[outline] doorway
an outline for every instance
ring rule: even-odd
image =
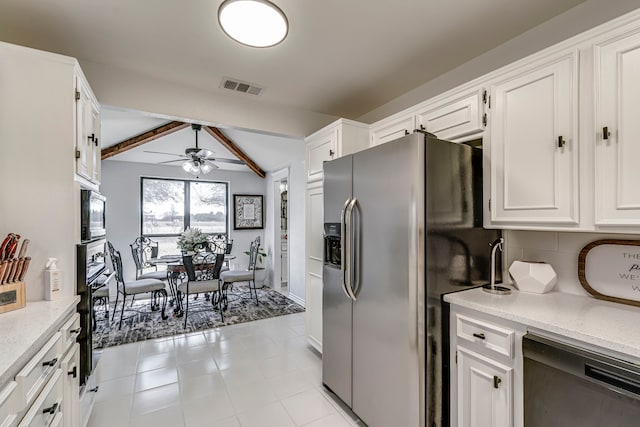
[[[273,243],[274,247],[273,276],[273,289],[280,292],[285,295],[289,295],[289,230],[289,202],[288,198],[289,188],[289,173],[288,169],[283,169],[273,174],[273,192],[274,226]]]

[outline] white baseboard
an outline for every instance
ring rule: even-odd
[[[298,304],[304,307],[305,307],[305,300],[291,293],[289,293],[288,298],[292,300]]]

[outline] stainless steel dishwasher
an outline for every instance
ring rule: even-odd
[[[525,427],[636,427],[640,425],[640,366],[585,349],[557,342],[547,338],[532,334],[523,336],[524,376],[524,409]]]

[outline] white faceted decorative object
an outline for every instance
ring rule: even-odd
[[[551,291],[557,282],[557,276],[551,265],[543,262],[514,261],[510,267],[509,272],[520,291],[535,293],[545,293]]]

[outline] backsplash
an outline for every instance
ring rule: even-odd
[[[509,230],[505,230],[504,234],[506,245],[504,257],[505,262],[504,267],[506,271],[514,260],[544,261],[552,265],[558,276],[558,283],[555,290],[565,293],[581,295],[589,295],[578,282],[578,254],[584,246],[593,241],[607,238],[638,240],[640,235],[567,232],[544,232]]]

